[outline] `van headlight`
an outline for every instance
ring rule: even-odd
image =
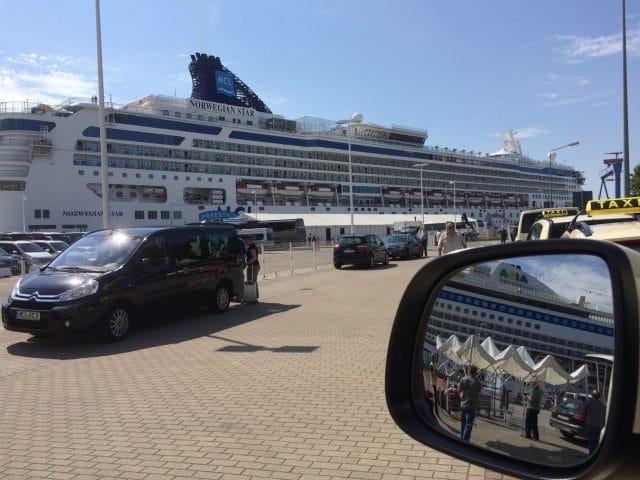
[[[15,285],[11,293],[11,298],[14,299],[18,299],[18,298],[20,291],[20,284],[22,280],[22,277]]]
[[[72,300],[93,294],[97,292],[99,286],[99,282],[95,279],[91,279],[65,292],[60,296],[59,301],[68,301]]]

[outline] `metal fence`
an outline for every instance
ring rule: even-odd
[[[284,249],[260,249],[259,260],[261,265],[260,276],[262,278],[285,276],[308,272],[315,270],[332,268],[332,246],[323,246],[319,248],[297,247],[291,245]],[[6,301],[16,282],[28,271],[29,265],[16,259],[4,261],[0,260],[0,302]]]

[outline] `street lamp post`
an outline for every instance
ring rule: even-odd
[[[425,224],[424,211],[424,197],[425,199],[423,184],[423,168],[429,166],[429,164],[419,163],[421,164],[416,164],[412,165],[416,168],[419,168],[420,172],[420,181],[421,201],[421,205],[422,221],[423,229]]]
[[[348,160],[349,176],[349,191],[350,213],[350,233],[354,234],[353,191],[352,157],[351,152],[351,127],[353,123],[358,124],[362,122],[363,116],[359,113],[354,113],[351,119],[345,120],[340,120],[335,123],[338,125],[347,125]]]
[[[26,232],[26,222],[25,207],[25,203],[28,197],[24,196],[22,198],[22,221],[23,227],[22,231],[25,232]]]
[[[568,144],[552,149],[548,152],[549,164],[549,207],[553,207],[553,203],[552,196],[553,190],[552,167],[552,163],[556,157],[556,151],[569,147],[575,146],[579,144],[579,141],[575,141]]]
[[[255,216],[256,216],[256,220],[258,220],[257,201],[257,194],[255,190],[252,190],[252,192],[254,196],[253,208],[256,209]]]
[[[448,181],[450,182],[448,183],[453,185],[453,191],[454,211],[454,226],[457,227],[457,214],[456,195],[456,182],[454,181]]]

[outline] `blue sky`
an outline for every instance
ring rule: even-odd
[[[555,160],[575,166],[587,176],[587,188],[598,194],[604,153],[623,150],[621,24],[621,1],[608,0],[495,0],[488,2],[474,0],[314,1],[286,0],[275,1],[247,0],[210,1],[198,0],[102,0],[101,8],[105,96],[120,104],[150,94],[190,97],[189,55],[197,51],[215,55],[263,99],[273,112],[292,119],[307,116],[336,120],[361,112],[365,121],[387,126],[400,125],[429,131],[428,145],[493,153],[501,147],[499,133],[512,129],[518,132],[524,154],[545,161],[548,150],[578,140],[580,145],[559,151]],[[94,0],[23,0],[3,3],[3,26],[0,30],[0,101],[35,100],[53,103],[72,97],[89,97],[97,93],[97,69]],[[627,0],[627,37],[630,162],[633,169],[640,157],[640,67],[640,2]],[[607,184],[611,197],[615,193],[612,182]]]

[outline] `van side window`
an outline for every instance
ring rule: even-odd
[[[167,251],[166,238],[162,236],[158,236],[150,241],[142,247],[139,256],[140,261],[154,265],[168,264]]]
[[[209,255],[209,250],[208,245],[203,237],[196,232],[182,232],[173,239],[170,249],[172,257],[175,259],[176,264],[183,265],[205,258]]]

